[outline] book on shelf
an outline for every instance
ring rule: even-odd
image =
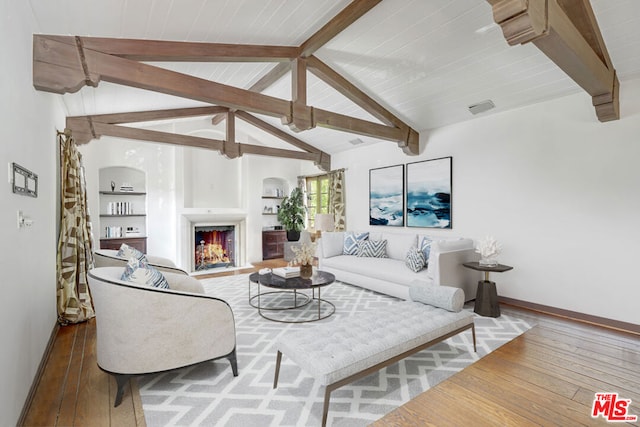
[[[276,268],[272,269],[272,273],[278,276],[282,277],[286,279],[287,278],[299,277],[300,275],[300,267],[291,267],[287,266],[287,267]]]

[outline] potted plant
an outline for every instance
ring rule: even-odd
[[[287,232],[287,237],[288,241],[298,241],[300,237],[300,232],[304,229],[305,215],[305,209],[303,201],[303,195],[302,191],[298,186],[292,190],[291,194],[283,199],[279,208],[277,217],[283,227]]]

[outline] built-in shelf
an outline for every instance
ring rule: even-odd
[[[121,166],[111,166],[99,169],[100,229],[100,248],[105,249],[118,249],[123,242],[136,248],[146,254],[146,194],[146,179],[144,171],[129,167]]]
[[[280,224],[277,218],[279,208],[288,193],[288,185],[285,179],[277,177],[263,178],[261,202],[262,218],[263,218],[262,222],[263,228],[272,228],[280,225]],[[273,251],[268,250],[267,252],[272,253]]]

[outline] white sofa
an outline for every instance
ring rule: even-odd
[[[473,240],[468,238],[440,238],[423,233],[369,232],[369,240],[387,240],[387,258],[359,257],[355,255],[343,255],[343,249],[345,232],[323,232],[318,248],[319,269],[335,274],[336,280],[407,300],[409,299],[409,288],[411,284],[422,283],[450,286],[460,288],[464,291],[466,301],[475,299],[477,283],[481,278],[480,273],[463,267],[462,263],[477,260],[479,255],[475,253]],[[419,245],[425,235],[433,239],[427,267],[416,273],[406,266],[405,259],[410,247]]]

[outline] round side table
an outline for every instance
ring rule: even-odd
[[[495,266],[490,266],[480,265],[479,262],[465,262],[462,266],[475,270],[484,272],[485,274],[484,280],[479,281],[476,296],[474,308],[474,312],[482,316],[489,317],[500,317],[500,310],[495,282],[489,280],[489,272],[505,272],[513,269],[513,267],[507,265],[499,264]]]

